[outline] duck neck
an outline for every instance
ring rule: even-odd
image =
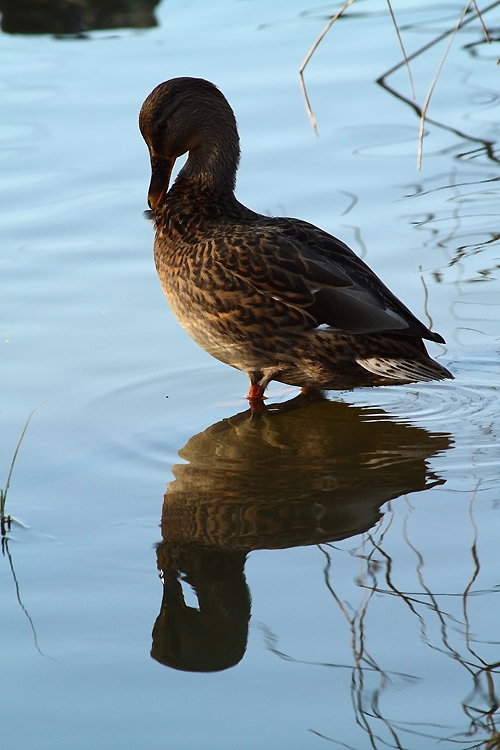
[[[221,142],[220,136],[213,137],[209,134],[201,140],[198,145],[190,150],[188,158],[179,173],[179,178],[186,181],[199,190],[204,190],[214,194],[224,195],[233,194],[235,188],[236,176],[240,155],[238,134],[235,127],[231,138],[226,138]]]

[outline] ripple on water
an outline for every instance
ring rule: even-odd
[[[445,432],[451,434],[454,446],[452,464],[460,467],[460,473],[479,466],[497,466],[500,460],[500,437],[497,416],[500,410],[500,373],[495,353],[481,354],[474,358],[457,358],[451,362],[451,368],[457,378],[453,381],[373,388],[329,393],[329,399],[367,407],[366,420],[391,420],[419,425],[433,432]],[[247,383],[245,378],[231,369],[210,361],[203,366],[185,364],[169,370],[157,369],[146,374],[122,378],[118,384],[113,377],[101,382],[101,388],[93,400],[95,409],[125,414],[129,422],[143,426],[133,449],[145,458],[165,461],[165,448],[172,457],[189,438],[211,424],[246,410],[248,406],[245,398]],[[295,397],[298,389],[272,382],[268,394],[268,404],[286,401]]]
[[[498,425],[498,414],[500,410],[500,358],[494,352],[483,352],[474,357],[458,357],[447,364],[455,376],[456,380],[431,383],[422,383],[409,386],[383,388],[360,391],[351,395],[354,404],[377,404],[398,420],[421,424],[433,430],[444,429],[452,435],[454,444],[453,465],[460,468],[460,473],[476,471],[483,465],[487,475],[497,476],[500,462],[500,429]]]

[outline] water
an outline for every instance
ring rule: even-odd
[[[418,121],[411,107],[373,82],[401,59],[385,3],[355,1],[350,16],[333,27],[305,71],[320,138],[314,136],[301,98],[296,71],[332,9],[299,2],[169,2],[157,7],[158,28],[89,32],[85,39],[1,34],[2,360],[0,488],[5,486],[11,458],[26,419],[36,405],[14,468],[6,510],[24,525],[13,524],[0,565],[2,616],[2,738],[5,748],[52,750],[67,748],[315,748],[320,746],[434,748],[483,746],[495,735],[500,593],[498,587],[499,394],[498,343],[499,318],[498,119],[498,7],[484,16],[494,39],[488,47],[475,20],[456,38],[431,101],[421,172],[416,171]],[[167,308],[152,264],[152,227],[143,219],[149,175],[148,156],[135,122],[142,100],[158,82],[177,75],[201,75],[217,83],[235,108],[243,144],[237,197],[257,211],[302,217],[336,234],[357,250],[406,304],[449,342],[429,349],[457,376],[454,382],[350,391],[301,409],[278,406],[297,395],[296,389],[272,385],[269,402],[277,404],[266,421],[247,422],[245,376],[212,360],[186,337]],[[453,25],[461,7],[429,2],[395,9],[409,53]],[[422,103],[444,48],[438,45],[411,61],[418,101]],[[384,80],[405,98],[412,95],[402,68]]]

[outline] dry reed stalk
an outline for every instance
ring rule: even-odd
[[[485,8],[481,11],[477,4],[477,0],[469,0],[454,27],[441,34],[433,40],[409,56],[406,53],[394,12],[391,4],[391,0],[387,0],[389,11],[403,56],[403,60],[384,74],[378,81],[387,77],[404,64],[408,73],[413,99],[415,99],[415,90],[409,62],[440,41],[452,35],[439,64],[421,108],[416,105],[414,106],[420,117],[417,159],[417,170],[421,169],[423,150],[423,140],[426,117],[432,95],[445,61],[454,39],[460,28],[462,28],[476,17],[479,19],[487,44],[491,41],[482,15],[499,4],[498,0]],[[300,84],[307,112],[316,136],[319,135],[317,124],[309,99],[304,79],[304,72],[306,67],[320,43],[334,23],[355,0],[348,0],[330,19],[315,41],[299,69]],[[475,11],[475,15],[466,20],[465,17],[472,6]]]
[[[417,163],[417,170],[421,170],[423,150],[423,140],[426,116],[430,101],[433,92],[447,56],[457,33],[462,25],[464,19],[471,6],[475,4],[475,0],[469,0],[461,14],[458,21],[451,31],[450,39],[439,63],[424,101],[421,111],[418,140]]]
[[[0,512],[1,536],[4,537],[6,532],[6,527],[9,531],[12,519],[10,515],[5,516],[5,504],[13,470],[18,453],[30,421],[33,415],[43,404],[43,403],[34,408],[27,419],[13,455],[7,479],[5,490],[0,489]]]
[[[329,21],[318,37],[309,51],[305,59],[299,69],[299,74],[301,89],[303,94],[308,115],[316,135],[319,136],[316,119],[315,118],[310,104],[305,85],[303,74],[306,67],[312,56],[322,40],[333,24],[342,14],[355,0],[348,0],[342,7]]]
[[[400,33],[390,0],[387,0],[387,2],[392,21],[394,26],[399,44],[402,52],[404,63],[406,67],[409,79],[412,94],[412,98],[415,99],[416,97],[412,74],[409,63]]]

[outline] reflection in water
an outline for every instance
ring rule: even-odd
[[[1,541],[1,547],[2,557],[7,557],[15,588],[16,598],[21,610],[28,621],[33,637],[34,645],[36,649],[41,656],[47,656],[42,651],[39,645],[37,632],[33,620],[21,598],[21,592],[19,582],[15,571],[14,564],[11,552],[9,548],[9,538],[3,534]]]
[[[157,26],[154,10],[160,0],[0,0],[1,27],[4,32],[15,34],[81,34],[89,30],[121,28],[145,28]]]
[[[348,550],[349,555],[358,559],[362,570],[356,581],[362,592],[358,605],[339,597],[333,577],[332,551],[327,544],[322,547],[326,562],[324,571],[327,590],[348,623],[353,660],[350,683],[352,704],[357,725],[369,736],[371,748],[391,747],[414,748],[415,738],[432,739],[439,743],[446,741],[463,750],[493,750],[500,747],[500,694],[498,687],[500,664],[498,657],[498,642],[480,636],[471,623],[478,624],[478,607],[473,605],[473,600],[495,597],[500,593],[499,587],[483,588],[477,585],[481,569],[477,530],[474,518],[474,506],[479,486],[479,481],[470,499],[469,518],[472,534],[472,543],[469,551],[471,563],[470,576],[460,591],[436,591],[426,578],[424,557],[410,537],[406,517],[402,526],[402,536],[415,561],[417,584],[411,591],[397,587],[397,561],[385,550],[387,533],[394,518],[390,512],[375,534],[371,534],[355,549]],[[441,656],[450,659],[470,677],[470,692],[460,702],[468,724],[450,736],[450,727],[423,719],[417,722],[391,718],[384,701],[384,694],[398,676],[383,669],[369,648],[369,640],[376,648],[377,636],[367,626],[370,608],[376,595],[384,598],[383,604],[390,616],[392,599],[401,604],[414,622],[421,642],[434,652],[436,663]],[[277,655],[290,661],[291,657],[278,651],[272,635],[267,636],[271,648]],[[417,677],[400,674],[403,682],[418,681]],[[484,611],[479,610],[479,623],[484,626]],[[333,738],[312,730],[316,735],[335,742]],[[410,639],[410,628],[405,629],[405,639]]]
[[[456,322],[454,340],[461,345],[496,345],[498,334],[498,295],[500,225],[497,208],[499,197],[498,109],[500,102],[497,86],[492,86],[491,77],[477,77],[486,64],[492,68],[499,55],[492,42],[499,42],[499,32],[487,14],[499,7],[500,2],[492,2],[481,10],[485,26],[479,30],[476,6],[470,5],[470,11],[464,19],[462,29],[470,23],[468,41],[462,44],[460,74],[460,89],[456,92],[465,98],[465,109],[461,114],[459,128],[453,111],[446,109],[447,119],[425,116],[426,124],[447,132],[454,138],[445,140],[440,154],[453,153],[454,159],[450,169],[423,177],[407,187],[405,198],[412,200],[416,210],[405,218],[413,223],[420,236],[420,245],[436,248],[436,259],[444,256],[445,266],[440,262],[432,273],[434,281],[443,285],[454,283],[457,287],[455,298],[449,305],[449,312]],[[404,25],[405,34],[434,34],[407,57],[411,65],[428,55],[430,50],[452,36],[454,25],[445,20],[450,9],[436,6],[436,15],[432,24],[426,13]],[[423,107],[406,94],[395,76],[404,66],[406,61],[402,60],[377,79],[377,83],[388,93],[414,111],[418,118],[422,117]],[[474,66],[463,65],[464,56],[474,59]],[[438,193],[442,196],[439,204],[435,201]]]
[[[163,542],[156,554],[164,585],[162,607],[153,631],[152,657],[162,663],[181,670],[210,671],[225,669],[239,662],[245,652],[250,614],[250,597],[244,575],[245,556],[254,549],[279,549],[330,542],[365,532],[379,520],[381,505],[404,494],[421,491],[443,483],[428,467],[425,460],[451,447],[450,437],[443,433],[431,434],[424,429],[392,421],[384,411],[320,399],[309,403],[301,396],[286,403],[270,408],[262,419],[252,419],[249,410],[217,423],[190,439],[179,455],[189,463],[173,467],[174,478],[165,495],[161,523]],[[186,606],[179,577],[192,586],[198,599],[199,609]]]

